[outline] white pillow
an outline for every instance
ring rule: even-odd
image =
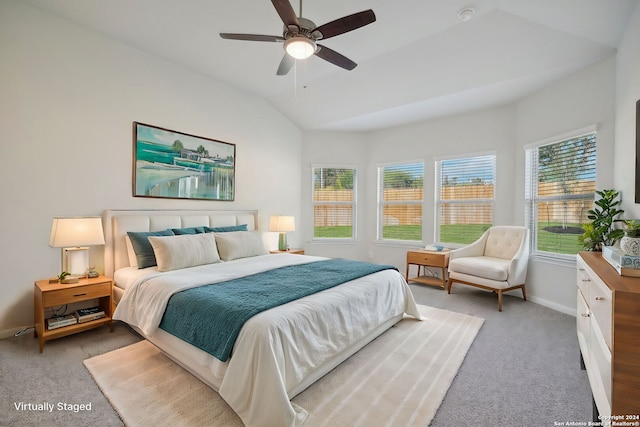
[[[264,245],[260,232],[240,231],[235,232],[213,233],[215,235],[216,243],[220,256],[223,261],[228,261],[236,259],[269,254]]]
[[[215,237],[210,233],[203,233],[199,234],[195,234],[168,236],[149,236],[149,241],[154,250],[159,272],[167,271],[207,264],[220,262],[220,258],[217,250]]]

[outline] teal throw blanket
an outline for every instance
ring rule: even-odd
[[[392,266],[340,259],[326,260],[278,268],[264,272],[228,281],[207,285],[178,292],[170,298],[161,323],[160,328],[205,351],[222,361],[226,361],[229,357],[237,337],[245,322],[255,315],[263,311],[379,271],[396,268]]]

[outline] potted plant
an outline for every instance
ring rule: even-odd
[[[620,241],[620,246],[623,251],[628,255],[636,256],[640,256],[640,220],[624,220],[625,227],[624,231],[624,235]]]
[[[623,236],[624,231],[613,227],[614,223],[623,221],[615,218],[625,211],[618,208],[621,202],[619,198],[619,192],[612,189],[601,190],[595,192],[600,198],[594,202],[594,209],[589,210],[587,218],[592,222],[583,225],[584,234],[580,236],[580,240],[584,248],[590,251],[601,251],[603,246],[610,246]]]

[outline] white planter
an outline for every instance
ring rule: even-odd
[[[623,236],[620,241],[620,247],[627,255],[636,256],[640,256],[640,237],[631,237]]]

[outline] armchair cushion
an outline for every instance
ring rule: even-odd
[[[509,269],[511,264],[511,260],[507,259],[485,256],[476,256],[474,257],[467,257],[450,260],[449,267],[449,272],[465,274],[489,279],[497,281],[507,281],[509,273]]]
[[[494,226],[489,229],[484,250],[484,256],[505,259],[513,259],[520,249],[525,240],[524,235],[529,231],[522,227],[502,226]]]

